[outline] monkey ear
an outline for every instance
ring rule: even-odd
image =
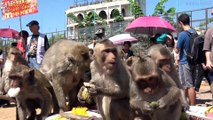
[[[129,57],[126,61],[126,65],[129,67],[131,67],[133,63],[133,56]]]
[[[35,76],[34,78],[35,70],[30,68],[29,71],[29,84],[32,85],[34,84],[34,80]]]

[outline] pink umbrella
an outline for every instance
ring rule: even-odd
[[[119,34],[114,36],[113,36],[108,39],[111,41],[116,45],[124,44],[122,43],[126,41],[135,42],[139,40],[129,34]]]
[[[17,39],[19,36],[19,32],[13,29],[7,28],[3,28],[1,29],[0,30],[0,37],[9,38]]]
[[[129,32],[137,34],[144,34],[153,35],[158,33],[162,34],[160,33],[170,33],[176,31],[174,27],[169,23],[167,21],[160,17],[152,16],[147,16],[143,17],[140,17],[136,19],[129,24],[125,30],[127,32]]]

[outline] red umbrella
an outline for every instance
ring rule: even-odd
[[[19,32],[13,29],[9,28],[3,28],[1,29],[0,30],[0,37],[10,38],[17,39],[19,36]]]
[[[159,33],[170,33],[176,31],[174,27],[169,23],[167,21],[160,17],[152,16],[147,16],[143,17],[140,17],[136,19],[129,24],[125,30],[127,32],[129,32],[137,34],[144,34],[153,35]]]

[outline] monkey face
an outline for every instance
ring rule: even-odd
[[[27,66],[22,65],[18,65],[14,67],[13,67],[10,72],[8,77],[9,77],[10,82],[10,86],[15,88],[20,87],[21,89],[25,86],[27,86],[31,84],[32,83],[33,83],[34,70],[27,67]]]
[[[21,57],[21,52],[16,48],[10,48],[8,55],[8,58],[12,61],[16,61],[17,60],[20,55]]]
[[[166,58],[162,59],[158,59],[157,61],[157,65],[166,72],[170,72],[171,70],[171,64],[172,62],[170,58]]]
[[[102,50],[101,52],[102,56],[103,64],[104,69],[112,71],[115,69],[117,56],[118,52],[117,54],[117,49],[114,47],[110,48],[107,48]]]
[[[22,82],[22,78],[19,76],[9,76],[10,82],[11,80],[10,86],[13,88],[21,87],[22,83],[21,80]]]
[[[135,79],[137,86],[139,89],[140,91],[141,89],[144,93],[151,94],[152,94],[158,86],[159,82],[159,78],[158,75],[150,75],[148,76],[143,76],[136,78]]]

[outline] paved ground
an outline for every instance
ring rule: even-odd
[[[199,92],[197,92],[197,102],[198,104],[196,105],[206,106],[213,105],[212,98],[212,94],[210,93],[210,89],[209,85],[205,82],[202,82],[202,85]],[[16,116],[14,104],[13,104],[9,107],[0,108],[0,120],[15,120],[16,117],[14,116]]]

